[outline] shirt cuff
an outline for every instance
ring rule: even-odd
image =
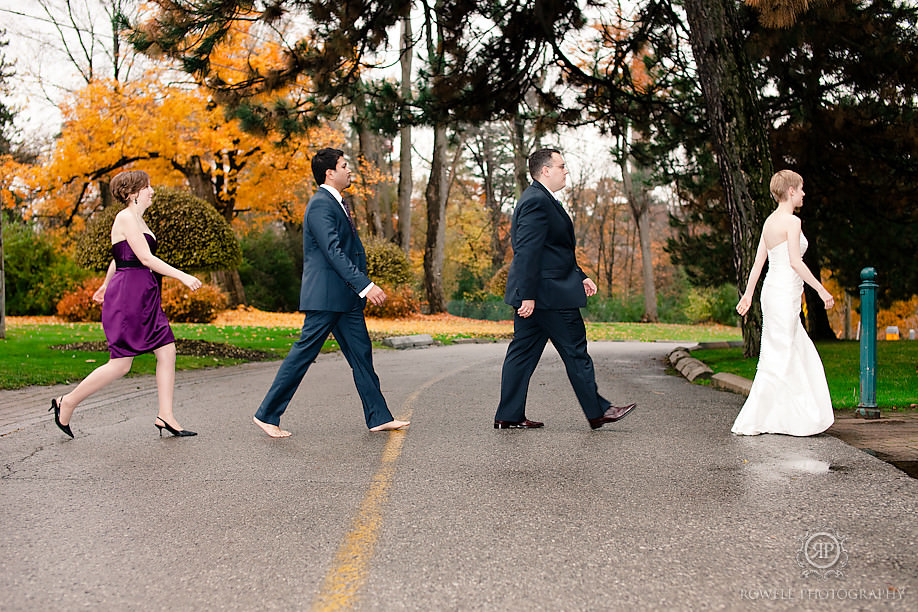
[[[363,290],[359,293],[359,297],[361,298],[365,298],[372,288],[376,286],[373,282],[369,282],[371,283]]]

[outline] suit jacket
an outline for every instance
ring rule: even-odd
[[[561,205],[544,185],[535,180],[523,193],[512,215],[511,234],[513,257],[509,270],[504,302],[518,309],[523,300],[534,299],[536,309],[556,309],[579,308],[586,306],[586,294],[582,282],[587,277],[577,264],[575,254],[576,243],[572,221]]]
[[[360,239],[352,228],[342,207],[330,192],[320,187],[308,203],[304,216],[303,231],[303,267],[299,307],[301,311],[316,310],[339,312],[348,312],[365,301],[359,295],[370,283],[367,273],[366,253]]]

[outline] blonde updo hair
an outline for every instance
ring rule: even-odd
[[[774,174],[770,182],[770,193],[776,202],[780,202],[786,198],[790,187],[798,188],[802,186],[803,180],[799,174],[789,169],[783,169]]]
[[[137,194],[141,190],[150,185],[150,180],[149,176],[146,172],[139,170],[121,172],[112,179],[109,187],[112,195],[122,203],[127,204],[130,197]]]

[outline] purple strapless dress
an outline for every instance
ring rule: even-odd
[[[116,263],[116,270],[106,290],[102,310],[102,325],[108,343],[111,358],[131,357],[153,351],[162,346],[176,341],[161,305],[160,286],[153,272],[138,260],[127,241],[121,241],[111,246],[112,255]],[[155,255],[157,244],[154,236],[144,233],[151,250]]]

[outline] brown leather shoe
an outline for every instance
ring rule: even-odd
[[[601,427],[605,424],[615,422],[621,419],[632,411],[636,407],[636,403],[632,403],[623,407],[610,406],[601,418],[588,419],[591,429],[597,429]]]
[[[544,426],[544,423],[525,419],[519,422],[502,421],[494,420],[494,429],[519,429],[540,428]]]

